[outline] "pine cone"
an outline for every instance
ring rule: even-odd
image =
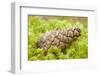
[[[51,46],[55,46],[61,49],[63,49],[68,48],[73,41],[77,39],[77,37],[81,36],[80,35],[80,31],[81,32],[79,28],[72,28],[68,29],[60,30],[56,30],[49,32],[46,33],[39,39],[38,43],[38,47],[43,49],[44,50],[48,50]]]

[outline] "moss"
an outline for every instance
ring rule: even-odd
[[[86,17],[81,17],[81,20],[80,17],[60,17],[56,16],[58,17],[51,16],[46,19],[44,18],[47,16],[29,16],[28,19],[29,19],[28,22],[28,59],[29,61],[38,60],[49,60],[64,59],[81,59],[88,58],[88,30],[87,26],[88,28],[87,21],[88,21]],[[40,36],[41,37],[45,32],[57,29],[61,29],[68,28],[71,27],[79,27],[81,30],[81,35],[77,40],[72,43],[70,47],[65,49],[63,53],[59,48],[53,47],[49,48],[48,52],[46,56],[44,54],[45,51],[44,50],[37,47],[37,42]],[[77,18],[76,19],[76,20],[73,19]]]

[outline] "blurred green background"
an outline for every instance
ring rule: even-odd
[[[29,15],[28,18],[28,59],[29,61],[40,60],[50,60],[65,59],[84,59],[88,58],[88,18],[86,17],[69,16],[37,16]],[[43,50],[39,48],[37,48],[36,44],[38,40],[44,33],[48,31],[58,29],[71,28],[73,27],[77,27],[81,29],[81,35],[77,40],[73,42],[71,46],[67,49],[66,48],[64,53],[61,52],[61,49],[56,48],[52,48],[52,46],[48,51],[48,52],[46,56],[44,56],[44,50]],[[56,53],[56,56],[53,54]]]

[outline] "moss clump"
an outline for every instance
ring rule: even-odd
[[[88,26],[87,17],[66,17],[68,16],[64,17],[50,16],[28,16],[28,20],[29,18],[28,23],[28,59],[29,61],[38,60],[50,60],[65,59],[81,59],[88,58],[88,28],[87,28]],[[41,48],[38,48],[37,46],[37,42],[40,37],[43,36],[44,33],[48,31],[48,32],[54,30],[59,29],[72,28],[73,28],[76,27],[80,28],[81,32],[81,36],[75,41],[73,42],[69,48],[66,48],[62,53],[61,49],[60,49],[56,47],[50,47],[48,50],[47,55],[44,55],[45,52],[46,51]]]

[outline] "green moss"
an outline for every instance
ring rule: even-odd
[[[28,19],[29,19],[28,22],[28,59],[29,61],[38,60],[50,60],[65,59],[81,59],[88,58],[88,27],[87,23],[88,25],[87,21],[88,21],[86,17],[81,18],[79,17],[55,17],[57,16],[53,17],[53,16],[46,18],[48,19],[43,18],[46,16],[29,16]],[[37,47],[37,42],[40,37],[46,32],[51,30],[58,29],[70,28],[73,27],[79,27],[81,30],[81,35],[77,40],[72,43],[70,47],[65,49],[64,52],[60,51],[62,50],[56,47],[53,47],[49,48],[48,52],[46,56],[44,55],[45,51],[44,50]],[[76,20],[73,19],[76,18]]]

